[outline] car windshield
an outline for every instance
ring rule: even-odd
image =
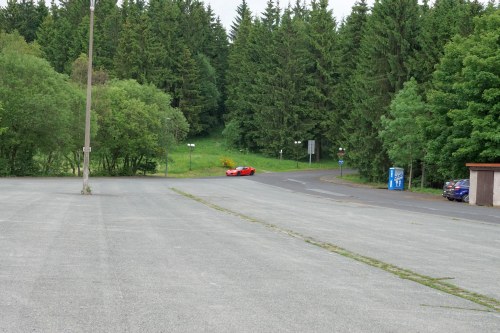
[[[241,167],[237,167],[236,170],[242,170],[245,168],[243,167],[239,166]]]

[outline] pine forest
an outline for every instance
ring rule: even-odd
[[[252,13],[249,0],[240,0],[231,26],[226,29],[210,6],[199,0],[96,0],[93,30],[92,113],[92,171],[102,175],[134,175],[165,156],[165,146],[219,131],[228,146],[278,158],[280,150],[285,158],[294,159],[294,141],[315,140],[315,160],[337,158],[338,147],[345,147],[345,160],[365,178],[373,181],[386,179],[388,168],[395,165],[405,168],[428,184],[439,184],[446,178],[467,176],[467,162],[500,162],[500,9],[498,1],[485,2],[466,0],[378,0],[370,7],[365,0],[358,0],[347,17],[338,22],[327,0],[297,0],[284,7],[277,1],[269,0],[263,13]],[[89,0],[62,0],[49,6],[42,0],[9,0],[0,10],[0,176],[81,174],[90,27]]]

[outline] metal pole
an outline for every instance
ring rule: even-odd
[[[192,150],[194,149],[195,145],[196,144],[187,144],[188,148],[189,146],[190,152],[190,165],[189,169],[191,172],[192,168]]]
[[[301,141],[294,141],[296,152],[296,167],[298,170],[299,165],[298,167],[298,153],[300,148],[299,146],[301,143]]]
[[[90,5],[90,19],[89,42],[87,86],[86,108],[85,125],[85,135],[84,150],[83,177],[83,188],[81,193],[85,195],[91,194],[91,190],[89,184],[89,156],[91,148],[90,147],[90,118],[92,81],[92,69],[93,47],[93,36],[94,14],[94,8],[95,0],[91,0]]]
[[[168,177],[168,131],[169,133],[168,129],[169,121],[172,119],[167,117],[166,120],[166,134],[167,136],[165,145],[166,147],[166,164],[165,173],[165,177]]]
[[[192,147],[190,147],[190,167],[189,169],[191,172],[192,168]]]
[[[168,147],[166,147],[166,162],[165,177],[169,176],[168,175]]]

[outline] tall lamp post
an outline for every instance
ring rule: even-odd
[[[192,168],[192,150],[194,149],[195,145],[196,144],[188,143],[187,146],[189,147],[190,151],[190,165],[189,169],[191,172]]]
[[[294,143],[296,147],[296,167],[298,170],[298,152],[299,146],[301,143],[301,141],[294,141]]]
[[[84,151],[83,174],[83,188],[81,193],[85,195],[91,194],[91,190],[89,184],[89,155],[91,150],[90,145],[90,122],[91,114],[90,116],[91,102],[92,78],[92,69],[93,47],[93,34],[94,16],[95,0],[90,0],[90,17],[89,40],[88,63],[87,88],[86,105],[85,128],[85,139],[83,151]]]
[[[340,147],[337,154],[339,159],[338,162],[340,166],[340,176],[342,179],[342,169],[344,162],[343,157],[345,154],[345,149],[341,147]]]

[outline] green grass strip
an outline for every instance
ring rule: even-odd
[[[500,312],[500,301],[490,297],[464,289],[450,283],[442,281],[449,278],[434,278],[427,276],[390,264],[384,262],[377,259],[361,255],[330,243],[320,241],[310,237],[301,234],[249,216],[227,209],[175,188],[170,188],[176,193],[205,205],[211,208],[240,218],[247,221],[260,224],[270,229],[304,241],[305,242],[329,251],[385,271],[404,279],[413,281],[420,284],[473,302],[486,307],[491,311]]]

